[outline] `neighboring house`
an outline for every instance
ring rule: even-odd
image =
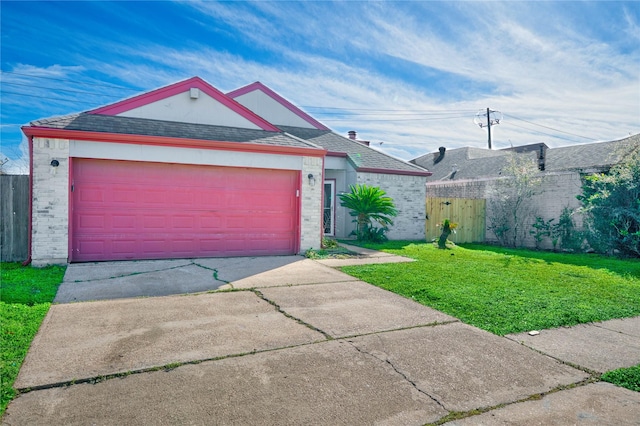
[[[498,178],[504,177],[503,170],[508,161],[508,155],[514,151],[517,155],[527,156],[537,163],[543,181],[533,201],[536,211],[531,214],[530,223],[538,216],[546,220],[553,219],[557,221],[564,208],[574,210],[581,206],[576,196],[581,194],[583,177],[588,174],[607,172],[613,166],[619,163],[632,150],[640,149],[640,134],[616,141],[583,144],[556,148],[549,148],[542,143],[497,150],[467,147],[448,150],[443,147],[437,152],[424,155],[410,161],[430,170],[433,175],[427,179],[427,197],[442,198],[477,199],[488,199]],[[575,223],[580,226],[582,218],[578,215],[574,215]],[[487,228],[485,237],[492,241],[492,235]],[[524,244],[533,245],[534,241],[530,238]]]
[[[283,98],[269,91],[278,105],[252,105],[236,91],[226,95],[198,77],[194,77],[111,105],[78,114],[35,121],[22,128],[28,138],[31,154],[31,182],[30,259],[36,264],[113,260],[295,254],[320,246],[323,234],[344,236],[348,234],[337,221],[346,215],[336,204],[335,191],[347,190],[346,184],[359,182],[376,183],[389,188],[390,195],[396,195],[402,212],[397,225],[404,226],[407,214],[423,222],[395,233],[402,238],[406,235],[424,236],[424,180],[429,173],[423,169],[392,158],[334,133],[293,106],[278,110]],[[323,202],[331,201],[333,222],[323,228]],[[353,158],[366,158],[366,164],[385,166],[378,170],[353,165]],[[340,163],[334,170],[343,176],[331,179],[329,167],[335,162]],[[411,181],[421,189],[407,188],[406,194],[400,189]],[[335,141],[335,152],[328,152],[332,142],[319,143],[326,140]]]

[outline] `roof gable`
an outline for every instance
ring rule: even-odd
[[[278,132],[278,128],[198,77],[192,78],[176,83],[109,105],[86,112],[91,114],[109,115],[197,124],[214,125],[220,125]]]
[[[228,93],[227,95],[270,122],[278,125],[325,130],[330,130],[325,126],[306,113],[260,82],[256,82]]]

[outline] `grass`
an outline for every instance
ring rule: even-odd
[[[363,244],[363,246],[417,259],[412,263],[351,266],[340,268],[345,272],[358,278],[454,316],[467,323],[499,335],[564,326],[640,315],[640,259],[625,260],[589,254],[571,254],[510,249],[483,245],[465,245],[446,250],[437,249],[433,244],[402,241],[392,241],[381,244]]]
[[[617,369],[606,373],[601,376],[602,380],[640,393],[640,365],[638,365],[633,367]]]
[[[31,343],[41,323],[49,308],[64,275],[65,267],[57,266],[52,266],[44,268],[24,267],[18,263],[1,263],[0,268],[0,323],[2,327],[0,331],[0,417],[3,414],[8,404],[16,395],[13,385]]]

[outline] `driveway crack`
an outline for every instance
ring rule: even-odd
[[[67,281],[67,283],[79,283],[99,281],[110,280],[133,276],[149,274],[154,273],[167,271],[182,268],[190,264],[183,264],[181,265],[164,268],[140,272],[133,272],[126,274],[108,277],[87,279],[85,280],[79,280]]]
[[[288,318],[291,319],[308,328],[322,334],[327,340],[335,340],[333,336],[330,335],[324,331],[312,325],[307,323],[301,319],[293,316],[285,311],[275,302],[267,298],[263,293],[256,289],[250,290],[255,294],[261,299],[265,301],[275,307],[276,311]]]
[[[218,276],[219,272],[220,271],[216,268],[211,268],[203,265],[193,261],[190,264],[207,270],[209,270],[213,272],[213,278],[217,281],[222,282],[226,284],[230,284],[230,281],[227,281],[223,279]]]
[[[442,408],[449,412],[450,410],[446,408],[444,404],[440,400],[421,389],[416,382],[410,379],[408,375],[403,372],[387,357],[383,359],[379,357],[372,353],[368,352],[357,346],[354,342],[350,340],[345,341],[352,346],[356,350],[360,353],[364,355],[369,356],[379,361],[383,362],[387,365],[391,367],[394,371],[406,381],[417,391],[422,394],[429,398]]]

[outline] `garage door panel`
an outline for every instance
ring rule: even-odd
[[[292,171],[202,166],[81,159],[74,159],[74,191],[73,196],[72,261],[147,259],[182,257],[247,256],[266,254],[292,254],[296,251],[299,172]]]

